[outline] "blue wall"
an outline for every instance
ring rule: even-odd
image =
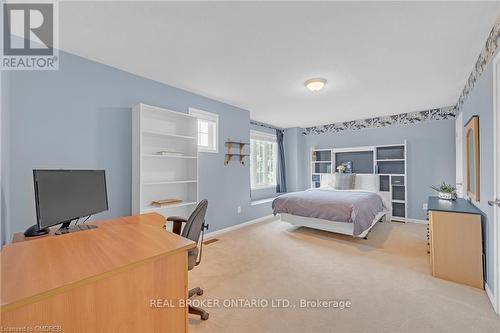
[[[2,150],[2,161],[10,170],[9,175],[10,187],[3,178],[1,183],[11,200],[8,207],[11,218],[6,224],[11,226],[9,233],[22,231],[36,222],[32,178],[32,168],[101,168],[106,170],[110,210],[95,217],[100,219],[127,215],[131,214],[131,108],[141,102],[185,113],[192,107],[220,114],[219,153],[200,153],[199,168],[199,197],[210,200],[207,220],[212,231],[270,214],[270,204],[250,206],[249,175],[249,165],[234,163],[224,166],[225,138],[248,141],[250,126],[249,111],[210,99],[76,56],[60,52],[60,69],[56,71],[21,71],[9,73],[8,82],[9,89],[2,89],[2,105],[5,97],[9,99],[7,127],[11,130],[8,136],[8,152]],[[237,213],[237,206],[242,206],[242,214]]]
[[[443,181],[455,184],[455,133],[454,120],[441,120],[439,121],[426,121],[411,125],[396,125],[379,128],[371,128],[359,130],[348,130],[337,133],[301,136],[302,146],[299,152],[299,172],[302,189],[310,187],[310,151],[311,147],[322,148],[345,148],[349,147],[394,144],[402,143],[406,138],[407,142],[408,202],[408,218],[426,220],[426,213],[423,209],[423,203],[426,203],[429,195],[436,195],[430,186],[435,184],[439,184]]]
[[[463,124],[465,125],[472,115],[479,115],[479,135],[480,157],[480,202],[471,201],[484,213],[483,224],[483,232],[485,245],[487,274],[486,279],[488,286],[494,294],[494,287],[495,289],[493,268],[494,266],[494,227],[493,208],[487,204],[487,200],[493,200],[494,196],[494,168],[493,155],[494,151],[493,120],[493,62],[490,62],[479,78],[460,110],[463,115]],[[466,180],[465,151],[465,129],[462,134],[463,136],[463,168],[464,172],[463,179]]]
[[[8,194],[9,182],[10,184],[8,164],[7,162],[9,159],[9,144],[8,146],[9,138],[9,114],[7,111],[9,108],[9,93],[10,89],[9,82],[10,73],[6,71],[0,71],[0,89],[2,92],[2,96],[0,106],[0,156],[2,157],[0,161],[0,227],[1,241],[3,245],[8,240],[10,235],[8,225],[5,223],[9,218],[7,206],[9,198]],[[4,96],[3,92],[6,92]]]

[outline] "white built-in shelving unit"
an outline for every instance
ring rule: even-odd
[[[391,202],[392,221],[408,222],[408,188],[407,165],[407,144],[406,140],[401,144],[376,146],[374,151],[375,163],[374,161],[375,173],[379,175],[380,185],[380,191],[389,195]]]
[[[338,157],[345,153],[349,154],[352,153],[361,154],[365,153],[373,159],[373,166],[369,166],[361,173],[368,173],[377,174],[379,177],[380,194],[384,197],[384,202],[390,203],[391,219],[395,221],[407,222],[408,214],[407,158],[407,145],[406,140],[401,144],[370,146],[342,148],[320,149],[312,149],[310,154],[311,158],[311,188],[316,188],[320,187],[322,174],[336,173],[337,162]],[[352,167],[356,170],[356,164]]]
[[[152,212],[157,212],[167,217],[173,215],[188,216],[195,207],[198,201],[198,157],[197,134],[197,119],[190,115],[144,104],[139,104],[133,108],[132,119],[132,213],[136,214]],[[151,205],[152,200],[179,199],[181,202],[162,207],[156,207]],[[167,155],[158,154],[162,151],[172,152]]]

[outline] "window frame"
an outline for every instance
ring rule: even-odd
[[[277,161],[278,157],[277,148],[277,138],[275,134],[273,134],[256,130],[250,130],[250,147],[252,146],[251,144],[252,140],[262,141],[266,141],[275,144],[275,175],[274,184],[260,185],[254,185],[252,182],[252,175],[253,173],[251,165],[252,155],[252,150],[250,150],[250,184],[251,190],[260,190],[276,188],[277,186],[277,166],[278,168]]]
[[[203,120],[213,122],[215,123],[214,140],[214,149],[200,146],[198,140],[199,134],[198,123],[196,131],[197,135],[197,146],[199,152],[214,153],[219,153],[219,116],[218,114],[190,107],[189,110],[189,114],[195,117],[199,120]]]

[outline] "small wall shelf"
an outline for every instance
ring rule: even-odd
[[[225,156],[225,158],[224,165],[228,165],[230,161],[232,161],[233,156],[237,156],[239,158],[239,162],[243,165],[245,164],[244,158],[249,155],[244,152],[245,145],[249,145],[249,143],[247,143],[239,141],[233,141],[229,139],[225,142],[227,149]],[[233,146],[235,146],[239,148],[239,152],[237,153],[233,152]]]

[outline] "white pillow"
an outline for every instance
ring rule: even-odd
[[[333,174],[322,174],[321,176],[320,187],[323,188],[327,188],[329,187],[334,188],[335,182],[335,178]]]
[[[362,190],[374,192],[378,192],[379,190],[379,175],[377,174],[356,174],[356,178],[355,182],[354,189],[358,190]]]
[[[375,192],[379,192],[379,175],[375,174],[356,174],[354,184],[354,190],[362,190]],[[335,188],[335,174],[322,174],[321,176],[320,187],[323,188]]]
[[[353,190],[355,187],[355,180],[356,174],[336,173],[334,175],[335,180],[335,184],[334,189],[339,190]]]

